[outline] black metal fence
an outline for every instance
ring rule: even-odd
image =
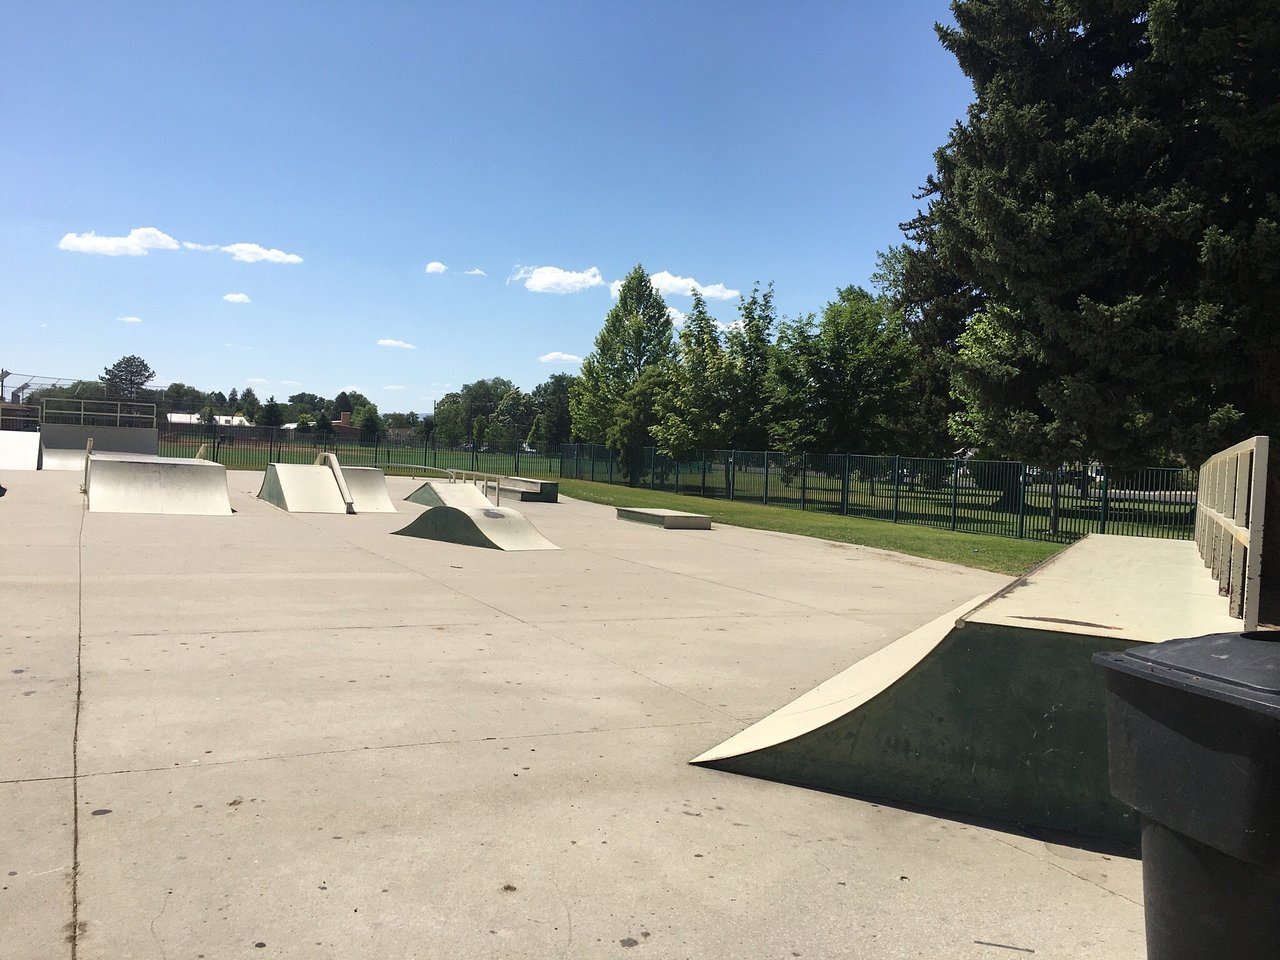
[[[466,447],[444,447],[411,437],[384,438],[373,442],[362,442],[357,437],[332,434],[304,433],[280,428],[194,425],[171,425],[160,430],[159,453],[164,456],[194,457],[204,445],[205,456],[231,469],[262,470],[269,463],[311,463],[320,452],[335,452],[342,463],[357,466],[378,466],[389,474],[412,475],[415,468],[464,469],[505,475],[552,478],[560,476],[559,449],[535,450],[524,444],[487,445],[481,449]]]
[[[1014,462],[836,454],[791,454],[773,451],[713,450],[682,459],[666,457],[647,447],[626,463],[601,444],[569,444],[561,447],[560,477],[624,484],[672,492],[1011,537],[1066,542],[1092,532],[1177,539],[1194,537],[1196,470],[1158,467],[1123,472],[1098,465],[1076,464],[1049,471]]]

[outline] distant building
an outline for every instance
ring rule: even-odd
[[[166,417],[169,424],[174,425],[184,424],[189,425],[198,425],[206,423],[203,417],[200,413],[167,413]],[[238,415],[215,415],[213,419],[215,424],[219,426],[254,426],[245,417]]]

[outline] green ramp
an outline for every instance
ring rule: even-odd
[[[1104,677],[1090,661],[1094,653],[1119,650],[1141,643],[1238,629],[1191,543],[1092,535],[985,601],[972,601],[890,644],[691,762],[716,769],[830,791],[1130,843],[1139,835],[1134,813],[1112,797],[1109,787]]]

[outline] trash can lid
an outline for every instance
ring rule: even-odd
[[[1170,687],[1239,705],[1272,717],[1280,717],[1280,633],[1225,633],[1170,641],[1133,648],[1121,652],[1096,654],[1093,659],[1099,665]],[[1265,636],[1275,636],[1276,640],[1260,638]]]

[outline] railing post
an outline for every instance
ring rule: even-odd
[[[1105,465],[1102,469],[1101,495],[1099,509],[1099,533],[1105,534],[1107,525],[1109,510],[1109,467]]]
[[[850,455],[846,453],[843,457],[840,514],[846,516],[848,515],[850,480]]]
[[[1017,533],[1017,538],[1021,539],[1025,538],[1026,475],[1025,463],[1017,463],[1018,471],[1016,481],[1018,488]]]
[[[958,501],[959,467],[960,461],[958,457],[953,459],[953,476],[951,506],[951,519],[950,528],[953,532],[957,529],[958,513]]]
[[[900,455],[894,455],[894,474],[893,478],[894,486],[893,504],[892,511],[892,522],[897,523],[899,518],[900,490],[901,480]]]

